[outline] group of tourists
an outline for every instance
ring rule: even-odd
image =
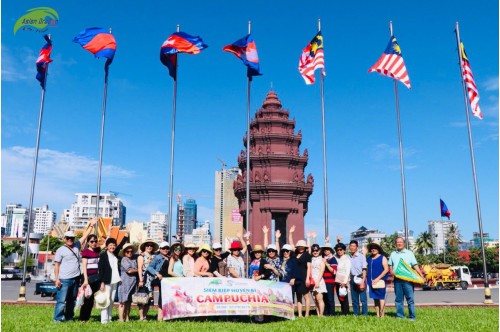
[[[154,305],[154,288],[159,289],[157,319],[163,320],[161,280],[168,277],[205,277],[250,278],[256,281],[265,280],[289,283],[295,297],[299,317],[309,316],[312,298],[318,316],[333,316],[335,312],[335,297],[339,302],[342,316],[349,314],[349,291],[351,295],[353,315],[368,315],[367,295],[374,300],[377,317],[384,317],[386,290],[385,280],[392,274],[401,258],[421,274],[413,253],[405,249],[404,238],[397,238],[395,251],[387,259],[380,245],[371,242],[367,247],[368,258],[360,252],[356,241],[349,242],[349,253],[339,237],[334,247],[327,241],[322,245],[316,244],[316,234],[307,232],[307,240],[293,241],[294,225],[289,229],[288,242],[280,247],[281,234],[279,230],[275,232],[275,244],[268,244],[269,228],[263,227],[264,243],[252,245],[250,233],[236,233],[237,238],[230,243],[227,251],[223,252],[221,244],[217,242],[212,245],[176,242],[170,244],[166,242],[157,243],[151,239],[145,239],[138,248],[129,242],[126,236],[119,244],[115,238],[107,238],[102,246],[98,246],[98,237],[92,232],[98,220],[93,217],[80,239],[76,241],[75,234],[71,231],[64,233],[64,245],[55,252],[55,284],[58,289],[53,321],[58,322],[73,320],[76,297],[79,291],[85,294],[80,310],[80,322],[89,321],[93,307],[101,309],[101,324],[111,323],[113,303],[117,295],[119,304],[118,313],[119,321],[128,321],[134,296],[143,300],[137,302],[140,320],[146,320],[150,307]],[[395,278],[394,285],[396,300],[397,317],[404,318],[403,296],[407,301],[411,320],[415,318],[412,283]],[[247,269],[244,257],[248,250],[249,262]]]

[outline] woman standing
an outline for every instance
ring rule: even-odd
[[[139,310],[140,320],[146,320],[149,307],[154,301],[153,287],[151,284],[153,277],[152,275],[147,273],[147,268],[152,261],[154,257],[153,252],[158,251],[158,244],[151,239],[146,239],[140,246],[141,253],[137,258],[139,281],[138,288],[146,287],[149,294],[149,301],[147,304],[139,306]]]
[[[275,244],[269,244],[266,249],[267,257],[261,261],[258,278],[255,280],[260,280],[265,279],[263,280],[279,281],[281,276],[280,271],[281,266],[281,262],[280,258],[277,254],[277,250]]]
[[[162,321],[163,319],[162,298],[161,281],[164,277],[168,277],[169,262],[170,258],[168,255],[170,247],[168,242],[163,241],[159,245],[159,254],[155,256],[152,262],[148,266],[146,271],[149,275],[153,276],[152,287],[157,286],[159,293],[158,301],[157,318],[158,321]]]
[[[112,238],[106,239],[106,250],[100,257],[98,264],[99,275],[101,282],[100,291],[105,293],[109,296],[110,304],[105,308],[101,309],[101,323],[106,324],[112,321],[112,311],[114,300],[118,285],[121,280],[119,272],[118,259],[116,251],[117,244],[116,239]]]
[[[138,273],[137,260],[133,257],[137,249],[133,244],[128,243],[123,248],[120,254],[122,257],[120,265],[121,275],[121,284],[118,290],[119,308],[118,312],[119,316],[119,321],[129,321],[130,312],[132,297],[136,290],[137,285]]]
[[[210,259],[213,252],[209,245],[205,244],[204,244],[198,249],[197,253],[199,256],[196,260],[194,266],[194,276],[199,277],[213,277],[213,273],[209,272],[210,266]]]
[[[196,251],[198,248],[195,244],[191,243],[187,243],[185,246],[185,252],[182,260],[183,262],[183,267],[184,269],[183,273],[185,277],[194,277],[194,267],[195,261],[197,257],[196,255]]]
[[[328,241],[328,236],[326,242],[322,247],[323,256],[325,264],[325,269],[323,277],[327,291],[324,299],[325,307],[324,312],[325,316],[333,316],[335,313],[335,278],[337,267],[337,261],[333,253],[333,249],[332,245]]]
[[[305,240],[299,240],[296,245],[296,249],[295,252],[297,261],[296,282],[295,280],[296,285],[295,289],[297,298],[297,303],[298,317],[302,317],[302,299],[306,300],[305,301],[305,317],[309,317],[310,305],[310,300],[309,291],[310,283],[309,279],[311,275],[311,255],[307,251],[307,246]]]
[[[212,245],[213,252],[213,255],[211,259],[210,272],[214,273],[214,277],[226,277],[228,272],[227,271],[227,265],[226,258],[229,256],[230,252],[228,251],[222,253],[222,246],[220,243],[217,242]]]
[[[368,250],[371,255],[367,259],[367,277],[369,288],[369,297],[374,299],[377,317],[385,317],[385,302],[386,290],[385,281],[388,276],[389,270],[387,258],[383,254],[381,246],[376,243],[370,243],[368,246]],[[381,288],[375,288],[372,286],[382,280],[384,281],[384,286]]]
[[[101,283],[99,275],[98,267],[100,248],[97,242],[97,235],[92,234],[88,236],[87,242],[88,246],[82,253],[82,262],[84,282],[82,286],[87,287],[91,287],[92,293],[96,292],[100,289]],[[84,322],[89,320],[94,303],[94,297],[92,294],[89,298],[85,297],[80,312],[80,321]]]
[[[248,276],[249,278],[253,278],[255,280],[260,280],[259,272],[262,260],[262,255],[264,251],[262,246],[260,245],[256,245],[253,249],[250,243],[247,244],[247,249],[250,253],[250,257],[251,261],[250,263]]]
[[[229,270],[228,277],[235,278],[244,278],[245,274],[245,270],[243,258],[244,253],[246,252],[242,245],[240,241],[233,241],[231,244],[229,249],[231,253],[227,259],[227,266]]]
[[[311,266],[312,268],[312,276],[314,280],[315,285],[312,291],[313,298],[315,302],[318,316],[323,316],[325,304],[324,306],[323,293],[327,293],[326,285],[323,276],[325,269],[325,263],[321,255],[321,250],[319,244],[314,244],[311,246],[312,254]]]
[[[346,247],[344,243],[338,243],[335,247],[337,263],[337,271],[335,279],[337,295],[341,306],[341,313],[346,316],[349,312],[349,302],[347,294],[347,290],[349,283],[350,272],[351,266],[351,261],[349,257],[345,255]],[[341,292],[341,287],[343,289]]]
[[[169,276],[174,277],[184,277],[183,270],[184,272],[182,261],[182,257],[184,249],[183,245],[180,242],[176,242],[172,244],[171,251],[170,259],[168,268],[168,272]]]

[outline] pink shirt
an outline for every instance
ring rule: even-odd
[[[209,262],[205,259],[201,257],[195,261],[194,267],[194,271],[197,272],[207,272],[209,269]]]

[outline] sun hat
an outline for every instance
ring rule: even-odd
[[[213,252],[209,245],[207,244],[203,244],[197,251],[197,253],[201,253],[202,250],[205,250],[209,252],[211,256],[213,253]]]
[[[337,243],[339,244],[336,244],[334,248],[335,250],[339,249],[343,249],[345,252],[346,248],[346,245],[342,243]]]
[[[72,238],[76,237],[74,232],[72,231],[67,231],[64,233],[64,237],[68,237],[68,238],[72,237]]]
[[[229,250],[239,250],[243,249],[241,243],[238,241],[233,241],[230,246]]]
[[[159,248],[168,247],[170,247],[170,244],[168,242],[164,241],[163,241],[159,244]]]
[[[257,244],[258,245],[255,245],[252,251],[252,252],[256,253],[258,252],[262,252],[260,253],[264,252],[264,250],[262,246]]]
[[[292,246],[289,244],[285,244],[284,246],[283,244],[282,250],[287,250],[291,251],[292,250]]]
[[[368,252],[372,250],[373,249],[377,249],[381,255],[382,254],[384,253],[383,249],[379,244],[375,243],[371,243],[369,244],[368,244],[367,248]]]
[[[110,304],[110,297],[107,291],[100,291],[95,292],[94,298],[95,302],[95,308],[98,309],[106,309]]]
[[[303,247],[307,248],[308,246],[307,247],[306,241],[302,240],[299,240],[296,245],[296,247]]]
[[[185,249],[196,249],[194,250],[198,249],[198,246],[191,242],[190,242],[185,245]]]
[[[132,248],[134,253],[137,251],[137,247],[134,244],[130,243],[126,243],[128,244],[125,244],[119,254],[120,256],[124,256],[125,252],[126,251],[128,250],[126,249]]]
[[[158,245],[154,240],[149,238],[142,242],[140,246],[140,249],[143,253],[145,250],[146,244],[151,243],[149,244],[153,244],[153,252],[157,251],[159,247],[158,246]]]
[[[340,297],[344,297],[347,296],[347,288],[345,287],[340,287],[339,290],[339,295]]]
[[[222,245],[218,242],[217,242],[213,244],[212,249],[214,250],[218,249],[222,249]]]
[[[269,244],[266,249],[266,251],[272,250],[277,251],[276,245],[272,244]]]
[[[333,247],[332,247],[331,243],[327,243],[329,242],[326,243],[320,248],[324,249],[328,249],[332,251],[333,251]]]

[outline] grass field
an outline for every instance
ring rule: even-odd
[[[43,332],[56,331],[124,331],[176,331],[185,332],[194,331],[198,332],[207,331],[221,332],[232,331],[238,332],[255,331],[264,331],[268,332],[283,331],[305,332],[328,331],[340,331],[344,332],[355,331],[383,332],[400,331],[421,331],[428,332],[451,331],[455,332],[482,331],[488,332],[499,330],[499,308],[417,308],[417,318],[415,322],[395,318],[395,309],[387,308],[387,317],[379,319],[372,312],[369,317],[340,316],[319,318],[315,317],[297,319],[293,321],[280,321],[258,324],[247,321],[232,321],[213,318],[208,321],[202,320],[183,320],[160,322],[155,321],[156,317],[151,315],[148,322],[137,321],[138,317],[137,310],[132,310],[131,317],[132,321],[125,323],[114,321],[104,326],[100,322],[99,311],[95,310],[90,321],[83,324],[77,321],[57,324],[52,322],[53,306],[14,305],[2,304],[1,309],[1,331],[39,331]],[[113,319],[117,319],[117,313],[115,308]]]

